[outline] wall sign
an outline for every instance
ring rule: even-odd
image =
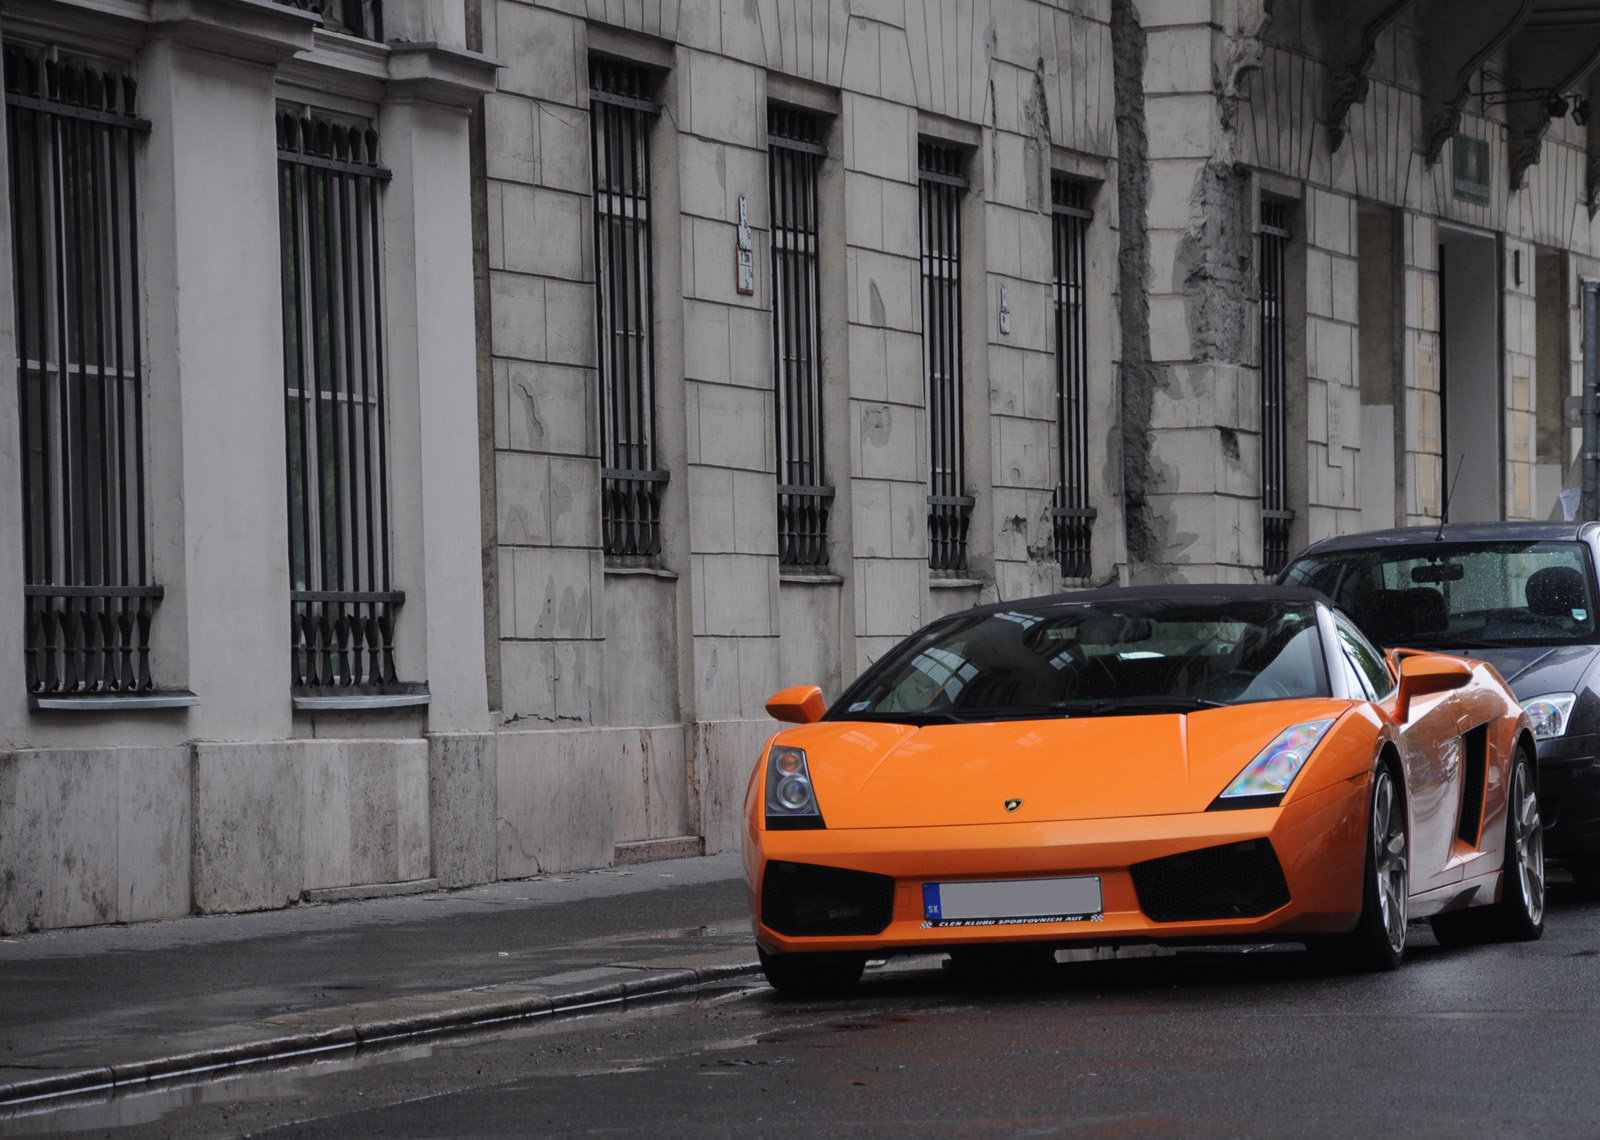
[[[736,291],[742,295],[752,295],[755,290],[755,275],[751,234],[747,214],[747,205],[745,196],[741,195],[738,200],[738,217],[736,243]]]

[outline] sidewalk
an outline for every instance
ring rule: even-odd
[[[45,1096],[99,1090],[249,1062],[336,1051],[428,1032],[594,1007],[757,971],[739,856],[726,854],[492,884],[463,891],[298,907],[280,911],[51,932],[0,939],[0,1106]]]

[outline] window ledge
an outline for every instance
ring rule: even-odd
[[[802,571],[780,571],[780,582],[804,585],[835,585],[842,584],[844,580],[843,576],[836,573],[825,571],[806,572]]]
[[[945,577],[930,577],[928,583],[930,589],[980,588],[988,584],[981,579]]]
[[[334,692],[324,695],[301,692],[291,693],[293,709],[297,712],[351,711],[361,712],[424,707],[430,703],[432,697],[425,684],[400,686],[396,691],[375,693],[371,692]]]
[[[616,566],[606,565],[603,572],[607,576],[642,576],[658,578],[664,580],[677,581],[680,575],[676,572],[668,569],[656,567],[624,566]]]
[[[29,694],[28,699],[29,708],[36,711],[108,712],[117,713],[144,710],[166,710],[198,706],[201,700],[195,693],[185,690],[161,690],[142,693],[72,694],[48,695]]]

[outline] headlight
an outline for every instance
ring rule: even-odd
[[[1546,694],[1523,701],[1522,706],[1529,716],[1536,739],[1543,740],[1562,736],[1566,730],[1577,695],[1571,692]]]
[[[1244,808],[1277,805],[1324,735],[1334,722],[1330,719],[1302,723],[1286,729],[1253,759],[1211,805],[1213,809]]]
[[[767,763],[765,805],[767,827],[774,830],[820,828],[824,825],[809,773],[805,751],[796,748],[777,746],[770,750]]]

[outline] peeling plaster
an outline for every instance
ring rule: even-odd
[[[1177,250],[1173,274],[1182,287],[1194,361],[1241,363],[1250,357],[1253,327],[1251,305],[1254,290],[1249,173],[1242,168],[1213,159],[1202,169],[1191,192],[1188,229]]]
[[[1022,120],[1025,202],[1027,209],[1041,211],[1050,209],[1051,127],[1045,83],[1045,62],[1042,56],[1036,60],[1031,89],[1022,109]]]
[[[1120,393],[1124,513],[1128,558],[1134,562],[1147,562],[1158,548],[1147,495],[1154,482],[1151,430],[1153,395],[1168,386],[1166,371],[1151,362],[1149,293],[1150,259],[1148,228],[1149,179],[1147,126],[1145,113],[1143,83],[1147,39],[1138,19],[1135,0],[1111,0],[1111,29],[1117,152],[1119,232],[1118,268],[1121,285],[1118,295],[1122,350]]]

